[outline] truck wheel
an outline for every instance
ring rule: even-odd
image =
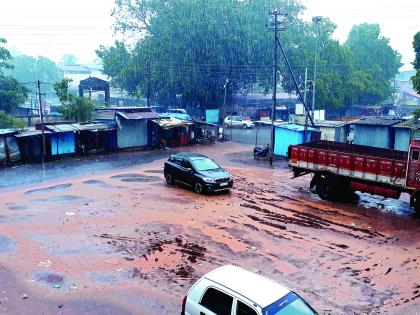
[[[316,192],[321,199],[326,200],[333,200],[334,196],[334,189],[333,182],[329,177],[329,176],[324,175],[320,175],[317,180],[316,183]]]
[[[420,217],[420,193],[418,193],[416,194],[410,198],[410,203],[414,208],[416,213],[417,214],[415,215]]]

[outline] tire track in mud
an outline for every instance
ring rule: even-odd
[[[314,261],[308,261],[305,268],[332,273],[334,278],[343,279],[350,287],[354,287],[361,291],[362,298],[360,304],[352,309],[346,306],[336,305],[338,309],[348,314],[378,312],[386,305],[394,307],[420,298],[420,289],[414,286],[412,292],[398,293],[393,289],[376,289],[376,282],[389,275],[393,267],[386,267],[385,271],[378,272],[385,268],[386,262],[379,266],[374,262],[375,250],[371,252],[368,247],[356,252],[348,242],[343,243],[334,241],[326,242],[303,232],[302,229],[327,230],[340,235],[362,241],[371,242],[380,245],[387,244],[391,238],[387,237],[382,233],[374,229],[361,227],[346,222],[358,222],[365,217],[371,217],[363,213],[350,213],[317,207],[308,203],[304,197],[300,199],[286,194],[291,194],[290,189],[285,189],[286,185],[274,185],[263,183],[250,183],[243,177],[238,177],[235,182],[235,187],[242,202],[240,206],[249,210],[243,217],[247,219],[241,224],[252,232],[262,232],[280,241],[300,241],[309,242],[313,246],[324,249],[319,257]],[[365,264],[372,264],[372,268],[362,268]],[[297,231],[290,230],[292,226],[299,227]],[[395,298],[401,294],[403,298]],[[334,301],[328,301],[334,306]],[[285,257],[276,257],[281,260]],[[289,203],[290,207],[284,205]],[[271,253],[272,257],[277,256]]]

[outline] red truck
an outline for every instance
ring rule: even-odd
[[[355,191],[360,191],[392,198],[398,199],[403,191],[410,194],[410,205],[414,207],[418,215],[420,212],[420,140],[411,140],[408,153],[401,151],[327,141],[318,140],[298,145],[289,146],[289,165],[292,169],[295,177],[301,176],[310,173],[314,174],[310,185],[323,200],[343,200],[347,198]]]

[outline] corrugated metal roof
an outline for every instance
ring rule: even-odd
[[[303,125],[293,124],[283,124],[281,125],[275,125],[276,128],[282,128],[296,131],[301,132],[302,132],[306,129],[305,128]],[[307,130],[312,131],[318,131],[318,130],[308,126],[307,129]]]
[[[156,113],[151,111],[149,112],[136,112],[134,113],[122,112],[119,111],[115,113],[125,119],[130,120],[150,119],[155,119],[159,117],[160,116]]]
[[[401,122],[401,119],[397,119],[379,118],[366,118],[353,122],[352,124],[359,125],[363,125],[382,126],[392,126]]]
[[[84,128],[83,126],[77,123],[73,123],[75,124],[57,124],[45,125],[45,126],[47,129],[56,133],[71,132],[80,131],[78,130],[83,130]]]
[[[42,134],[42,131],[40,130],[26,130],[28,131],[24,131],[16,135],[15,137],[19,138],[24,137],[37,136]],[[44,134],[52,134],[52,132],[48,131],[44,131]]]
[[[335,121],[325,120],[323,121],[315,121],[314,123],[316,127],[333,127],[337,128],[338,127],[342,127],[346,125],[351,124],[351,122],[343,121]]]
[[[89,124],[83,124],[84,129],[87,130],[93,131],[100,130],[112,130],[117,128],[114,125],[105,123],[91,123]]]
[[[406,120],[408,121],[404,121],[395,125],[392,126],[395,128],[401,128],[415,130],[420,129],[420,121]]]
[[[0,129],[0,135],[11,134],[16,132],[16,130],[14,129]]]

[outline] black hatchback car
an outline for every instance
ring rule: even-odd
[[[192,188],[197,193],[211,192],[226,191],[233,187],[233,180],[230,174],[205,155],[194,153],[178,153],[180,154],[173,155],[165,162],[164,169],[164,175],[167,183],[170,184],[179,183],[184,184]]]

